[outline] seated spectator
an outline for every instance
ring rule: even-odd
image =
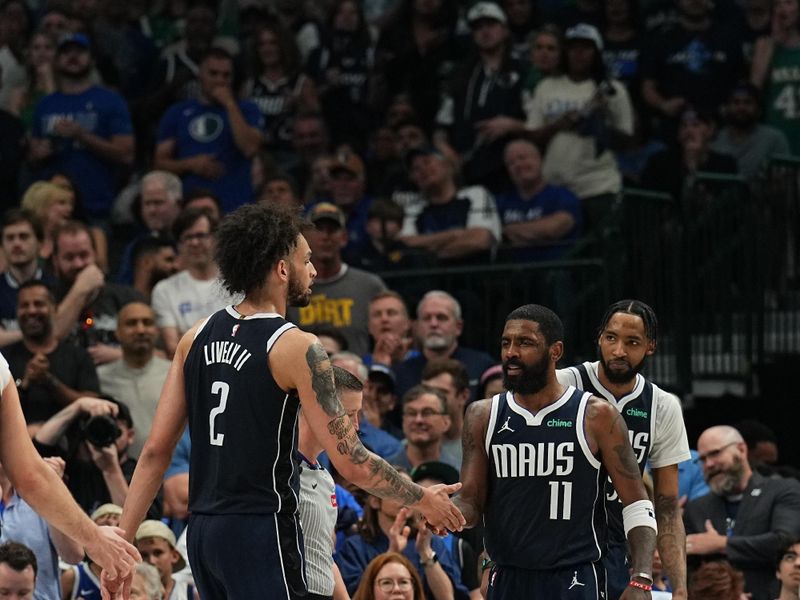
[[[405,302],[399,294],[391,290],[387,290],[379,293],[371,299],[369,306],[369,317],[368,328],[373,344],[373,352],[364,358],[365,364],[382,364],[388,366],[396,365],[405,360],[419,354],[413,347],[413,338],[411,334],[411,323]]]
[[[155,346],[158,339],[158,331],[155,321],[155,314],[148,304],[133,302],[123,307],[118,314],[116,335],[122,350],[122,359],[102,365],[97,370],[101,392],[121,401],[129,408],[138,433],[128,450],[133,458],[138,458],[145,441],[149,435],[162,387],[170,367],[170,362],[154,354]]]
[[[296,183],[290,175],[280,172],[276,172],[264,178],[258,193],[257,202],[269,205],[292,207],[300,207],[302,203]]]
[[[136,246],[132,254],[133,278],[132,287],[146,299],[150,301],[153,289],[157,283],[175,274],[177,270],[177,255],[175,242],[169,237],[149,237],[140,241]]]
[[[408,559],[421,577],[426,599],[435,600],[444,600],[449,597],[464,600],[469,596],[461,582],[458,569],[443,540],[425,527],[417,527],[412,511],[393,501],[370,495],[364,507],[364,516],[359,525],[359,534],[348,537],[334,557],[348,591],[353,594],[360,583],[368,565],[375,557],[387,551],[401,553]],[[410,477],[404,473],[403,477]]]
[[[20,285],[30,280],[42,281],[48,284],[52,282],[52,276],[46,273],[39,265],[38,255],[43,235],[41,227],[33,215],[22,209],[10,209],[4,213],[0,233],[0,247],[6,263],[6,268],[0,275],[0,348],[21,339],[22,335],[16,318],[18,289]]]
[[[431,360],[453,358],[463,363],[468,372],[471,392],[470,400],[476,399],[478,382],[481,374],[496,362],[484,352],[461,346],[458,340],[464,326],[460,304],[452,295],[440,290],[432,290],[425,294],[418,304],[416,314],[415,333],[420,345],[421,353],[416,356],[408,358],[394,368],[397,378],[397,393],[400,397],[409,389],[421,381],[422,373],[426,363]]]
[[[183,334],[199,321],[225,306],[233,303],[234,298],[223,289],[218,278],[218,268],[214,260],[215,232],[218,223],[206,209],[188,208],[180,213],[173,226],[173,238],[178,241],[180,263],[185,269],[155,284],[152,294],[152,304],[168,357],[172,357]]]
[[[800,154],[800,112],[797,108],[797,87],[800,82],[800,74],[797,70],[797,65],[800,58],[800,12],[796,1],[791,0],[783,2],[775,2],[772,7],[772,31],[756,41],[751,71],[751,82],[764,92],[765,122],[782,131],[790,142],[792,154],[796,155]]]
[[[778,553],[778,558],[776,566],[776,576],[780,584],[780,590],[777,600],[794,600],[800,596],[800,539],[795,538],[788,541]]]
[[[529,62],[527,73],[523,86],[523,104],[525,108],[532,99],[535,89],[544,78],[556,76],[561,66],[563,46],[563,33],[556,25],[546,24],[539,29],[530,33],[528,42],[529,48],[528,58]]]
[[[298,47],[291,34],[276,19],[264,25],[255,33],[251,76],[244,83],[241,96],[256,105],[260,111],[265,148],[280,168],[285,167],[292,149],[292,118],[296,113],[318,111],[320,104],[314,81],[303,73]]]
[[[445,462],[458,470],[460,461],[443,449],[444,436],[450,425],[450,418],[447,411],[447,401],[445,395],[438,389],[424,385],[419,385],[412,388],[402,397],[402,427],[405,440],[405,444],[400,452],[387,458],[387,462],[409,471],[424,462],[435,461]]]
[[[365,194],[366,184],[366,175],[364,162],[356,153],[346,148],[337,151],[328,167],[328,171],[330,179],[330,200],[345,213],[348,237],[344,253],[345,260],[352,261],[353,257],[357,257],[367,244],[367,236],[366,225],[368,217],[368,211],[373,199]]]
[[[120,358],[122,353],[116,342],[114,334],[117,314],[120,308],[131,301],[143,301],[142,297],[130,287],[108,282],[98,265],[91,236],[87,225],[74,221],[69,221],[60,227],[55,236],[54,254],[53,261],[57,278],[55,289],[56,297],[59,302],[59,318],[63,314],[65,321],[72,323],[69,339],[89,352],[96,364],[102,364]]]
[[[442,444],[442,450],[457,460],[456,468],[460,470],[462,458],[462,437],[466,404],[470,397],[469,376],[463,364],[457,360],[449,359],[428,362],[424,367],[421,380],[423,385],[437,389],[446,397],[446,408],[450,423],[449,427],[445,432]]]
[[[54,332],[54,322],[56,306],[53,294],[43,282],[32,280],[20,285],[18,298],[17,317],[23,339],[4,349],[3,354],[17,383],[22,409],[31,432],[65,406],[86,395],[94,395],[99,392],[99,384],[93,361],[84,349],[57,339]]]
[[[35,554],[26,545],[11,541],[0,544],[0,588],[7,597],[26,599],[33,598],[38,572],[38,564]]]
[[[643,36],[640,30],[641,26],[639,2],[635,0],[611,0],[604,3],[604,9],[605,15],[603,33],[604,47],[603,58],[611,77],[619,81],[625,85],[637,113],[642,113],[643,102],[641,96],[641,55],[643,43]]]
[[[542,176],[540,151],[534,143],[525,139],[518,139],[507,143],[504,153],[504,161],[514,186],[513,190],[497,196],[496,200],[502,226],[504,241],[511,246],[509,257],[516,261],[554,260],[561,257],[570,249],[580,232],[582,219],[580,201],[571,191],[564,187],[549,185]]]
[[[633,111],[627,91],[620,82],[608,77],[602,57],[603,41],[596,27],[582,23],[569,29],[566,34],[565,71],[563,75],[548,78],[540,82],[527,109],[527,127],[536,143],[546,148],[542,169],[545,180],[554,185],[565,186],[581,199],[584,219],[587,229],[603,219],[613,198],[621,188],[621,177],[612,151],[624,147],[633,133]]]
[[[162,600],[165,598],[164,587],[161,582],[158,570],[150,564],[142,563],[137,564],[131,581],[130,596],[132,600]]]
[[[527,0],[501,0],[500,4],[508,19],[508,26],[511,39],[511,57],[526,65],[530,52],[530,35],[540,21],[540,16],[534,3]]]
[[[55,58],[56,42],[60,36],[54,37],[41,30],[32,35],[27,45],[25,61],[26,80],[8,90],[8,103],[4,107],[12,114],[20,119],[27,129],[31,127],[34,110],[36,105],[41,98],[56,91],[56,83],[53,70],[53,62]]]
[[[129,408],[120,402],[98,398],[82,397],[60,411],[41,426],[34,437],[34,442],[42,454],[51,454],[60,456],[66,460],[66,483],[79,505],[89,513],[101,505],[111,502],[118,505],[124,505],[131,479],[136,466],[136,460],[128,454],[128,450],[136,435]],[[161,518],[161,493],[148,510],[149,518]]]
[[[310,303],[307,307],[288,309],[289,319],[303,329],[325,324],[338,328],[347,340],[349,350],[360,356],[366,355],[369,347],[368,318],[369,301],[378,293],[385,289],[383,281],[374,275],[350,266],[343,261],[341,253],[347,242],[347,233],[344,213],[332,203],[320,203],[313,207],[308,217],[315,226],[305,234],[314,257],[314,265],[317,271]]]
[[[478,576],[479,567],[478,558],[473,545],[473,541],[482,547],[483,541],[483,527],[479,526],[456,534],[448,534],[442,538],[459,569],[459,574],[462,582],[469,592],[471,599],[479,594],[480,582]],[[434,461],[420,464],[411,472],[411,480],[423,487],[430,487],[437,484],[453,484],[459,481],[459,471],[446,463]],[[469,536],[469,542],[464,536]]]
[[[316,82],[320,92],[324,114],[331,127],[331,136],[335,144],[346,143],[352,145],[360,143],[367,137],[370,128],[374,126],[375,117],[370,96],[374,63],[374,49],[369,26],[365,20],[362,3],[352,0],[338,0],[329,4],[327,18],[320,45],[312,51],[308,58],[307,69]]]
[[[329,357],[348,350],[348,344],[346,339],[339,330],[333,327],[324,325],[319,327],[310,328],[309,332],[314,333],[325,350]]]
[[[761,97],[759,90],[751,84],[739,84],[731,93],[724,108],[725,123],[710,146],[714,151],[732,156],[736,159],[739,173],[751,183],[756,183],[765,173],[767,162],[773,154],[790,154],[790,147],[786,135],[777,128],[760,123],[761,117],[760,103]]]
[[[59,557],[68,564],[78,564],[83,558],[83,547],[56,529],[49,526],[17,493],[0,463],[0,491],[2,495],[2,528],[0,528],[0,543],[12,541],[29,547],[36,557],[38,569],[36,580],[36,588],[33,594],[35,600],[57,599],[61,597],[59,570]],[[65,464],[61,458],[46,458],[45,462],[62,478]],[[0,581],[0,592],[7,598],[8,591]]]
[[[748,448],[748,461],[752,469],[767,477],[778,476],[800,479],[800,470],[794,466],[785,464],[781,461],[780,450],[778,443],[778,437],[772,429],[763,423],[754,419],[746,419],[736,424],[736,428],[742,436]]]
[[[100,585],[101,568],[89,558],[85,560],[62,571],[60,580],[62,593],[60,597],[64,600],[76,600],[80,598],[101,598]],[[96,508],[90,517],[98,526],[105,526],[118,527],[122,507],[108,502]]]
[[[688,589],[690,600],[745,600],[750,597],[744,593],[744,578],[741,572],[732,567],[730,563],[723,561],[713,561],[703,565],[694,572],[690,579]]]
[[[406,158],[411,178],[420,190],[424,203],[418,212],[406,210],[401,240],[409,246],[426,250],[445,262],[487,260],[493,248],[500,238],[500,225],[494,199],[488,190],[480,186],[472,186],[459,189],[456,184],[454,166],[440,151],[432,146],[411,149]]]
[[[129,112],[124,98],[115,92],[95,84],[92,75],[94,63],[89,38],[83,33],[73,33],[61,38],[58,44],[54,63],[58,91],[43,97],[35,109],[30,144],[30,155],[36,175],[40,178],[47,178],[56,173],[63,173],[73,181],[90,220],[102,221],[108,218],[117,189],[117,168],[132,164],[134,154],[134,135]]]
[[[133,283],[133,256],[139,244],[148,239],[155,237],[171,237],[172,226],[180,211],[182,199],[182,185],[180,179],[174,174],[164,171],[150,171],[142,177],[140,185],[140,213],[144,229],[125,246],[120,262],[117,278],[118,282],[130,285]]]
[[[666,150],[652,156],[645,167],[642,177],[642,185],[648,188],[668,193],[678,200],[682,199],[687,183],[687,178],[699,171],[706,172],[736,174],[738,170],[736,161],[732,156],[720,153],[712,149],[711,143],[715,127],[713,118],[708,114],[700,113],[692,109],[687,109],[681,114],[678,129],[678,148]]]
[[[422,581],[413,564],[402,554],[395,552],[387,552],[380,554],[370,561],[353,596],[353,600],[389,600],[397,596],[396,587],[402,594],[403,600],[425,600],[426,596],[422,585]]]
[[[185,568],[186,564],[184,559],[176,548],[176,537],[166,524],[157,520],[145,520],[140,525],[135,536],[135,544],[142,556],[143,562],[148,563],[157,569],[164,589],[164,597],[173,600],[194,600],[194,585],[184,580],[178,581],[172,575]]]
[[[39,222],[42,228],[43,237],[41,241],[38,255],[42,262],[47,262],[52,258],[54,251],[54,238],[58,229],[74,216],[75,208],[75,193],[71,187],[71,183],[58,184],[53,182],[40,181],[33,184],[27,189],[22,198],[21,207],[33,215]],[[99,250],[96,254],[97,263],[104,271],[108,268],[107,241],[104,231],[97,227],[89,227],[94,247]]]
[[[687,555],[697,560],[723,556],[735,567],[743,572],[747,590],[754,600],[769,600],[774,598],[774,559],[787,535],[793,538],[800,536],[800,483],[794,480],[766,478],[752,471],[747,461],[747,446],[737,430],[728,426],[716,426],[705,430],[698,439],[697,449],[711,493],[690,502],[685,506],[683,514],[686,532]]]
[[[459,157],[462,173],[467,184],[481,184],[496,193],[507,187],[507,179],[501,158],[501,151],[509,135],[524,128],[523,91],[525,64],[511,56],[512,43],[506,13],[494,2],[481,1],[474,4],[466,14],[476,52],[456,67],[437,116],[437,124],[442,128],[435,138],[441,142],[445,137]]]
[[[382,199],[377,199],[370,204],[367,214],[366,227],[367,239],[360,250],[353,257],[354,264],[369,271],[378,272],[402,269],[422,268],[433,265],[435,256],[423,249],[410,247],[399,238],[405,217],[402,207],[390,200]]]
[[[194,187],[184,197],[182,208],[184,210],[191,208],[204,209],[211,214],[211,217],[217,221],[221,220],[223,213],[222,202],[220,198],[209,189],[200,187]]]
[[[493,365],[484,371],[479,380],[479,391],[477,397],[479,399],[486,399],[491,398],[500,393],[505,393],[506,390],[504,385],[502,365]]]
[[[403,431],[390,420],[389,415],[395,410],[397,397],[394,391],[396,380],[393,371],[385,365],[375,362],[369,369],[368,379],[365,383],[364,400],[362,411],[362,423],[367,422],[372,426],[379,428],[398,440],[404,440]],[[400,447],[388,453],[389,456],[395,454]]]
[[[312,198],[318,200],[328,198],[327,194],[317,196],[311,192],[313,175],[315,161],[328,153],[330,144],[328,130],[323,117],[318,113],[308,113],[300,113],[295,116],[292,123],[292,162],[284,167],[284,170],[290,174],[298,184],[301,194],[305,200]]]
[[[386,178],[377,189],[377,196],[382,197],[390,197],[392,201],[400,206],[405,210],[419,211],[419,207],[425,203],[415,183],[410,179],[408,170],[401,161],[397,169]],[[395,154],[401,159],[407,156],[408,152],[412,149],[430,145],[429,135],[421,123],[413,119],[413,118],[399,120],[393,127],[396,145]]]
[[[248,101],[236,99],[233,90],[233,58],[224,50],[212,47],[205,55],[199,66],[200,98],[172,104],[160,121],[154,164],[156,168],[172,172],[182,177],[184,188],[188,189],[200,186],[208,188],[220,196],[226,213],[252,200],[251,163],[262,142],[262,118],[256,105]]]

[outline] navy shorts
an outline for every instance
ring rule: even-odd
[[[487,600],[608,600],[604,568],[600,562],[580,564],[554,570],[531,570],[495,565],[490,572]]]
[[[607,581],[610,598],[615,599],[620,597],[627,588],[630,580],[630,568],[627,555],[627,543],[619,544],[613,543],[609,543],[602,560],[607,574]]]
[[[205,600],[249,600],[267,597],[278,600],[292,600],[306,597],[306,585],[304,573],[303,540],[298,518],[293,515],[272,514],[254,515],[193,515],[188,519],[187,548],[193,576],[201,598]]]

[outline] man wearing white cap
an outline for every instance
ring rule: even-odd
[[[443,143],[444,137],[463,161],[462,171],[467,183],[481,182],[495,193],[506,187],[507,178],[502,160],[502,138],[513,132],[524,128],[524,115],[522,97],[524,65],[511,57],[511,43],[506,14],[496,3],[483,1],[477,3],[466,13],[477,55],[458,67],[437,115],[438,141]]]
[[[628,92],[619,81],[608,79],[602,57],[603,41],[598,30],[593,26],[581,22],[566,31],[566,72],[563,76],[545,78],[536,89],[533,97],[527,108],[527,126],[537,143],[546,147],[542,170],[545,179],[553,184],[566,186],[581,199],[586,231],[603,218],[611,200],[621,188],[622,178],[611,150],[624,146],[633,134],[633,112]]]

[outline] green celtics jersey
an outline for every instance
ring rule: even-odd
[[[790,143],[792,153],[800,156],[800,48],[788,48],[776,47],[774,52],[770,70],[770,75],[766,93],[765,119],[767,123],[779,129],[785,133]]]

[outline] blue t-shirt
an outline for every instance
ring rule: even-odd
[[[158,132],[158,142],[173,139],[175,143],[174,159],[182,159],[202,154],[211,154],[224,166],[224,173],[219,179],[211,180],[190,173],[183,177],[184,192],[197,188],[207,188],[221,198],[225,213],[251,201],[254,194],[251,177],[251,160],[242,154],[236,145],[226,109],[219,105],[203,103],[197,100],[189,100],[172,105],[167,111],[160,122]],[[239,101],[238,105],[246,122],[259,130],[263,130],[263,120],[257,105],[248,101]]]
[[[550,260],[560,258],[569,247],[577,238],[581,230],[582,218],[579,198],[565,187],[546,185],[540,192],[531,198],[522,198],[516,190],[505,193],[496,197],[497,209],[503,226],[510,224],[538,220],[561,211],[569,213],[575,219],[575,226],[557,243],[539,246],[521,247],[513,249],[515,259],[527,261],[542,260]]]
[[[74,120],[85,130],[108,141],[115,135],[132,135],[133,131],[130,115],[125,100],[117,93],[96,85],[79,94],[65,94],[57,91],[42,98],[36,107],[31,131],[34,138],[49,138],[53,146],[53,154],[43,162],[37,176],[48,179],[54,173],[64,173],[74,182],[88,216],[94,219],[103,219],[108,217],[117,189],[116,173],[117,165],[111,161],[102,158],[82,145],[78,141],[58,136],[54,131],[56,123],[64,118]]]

